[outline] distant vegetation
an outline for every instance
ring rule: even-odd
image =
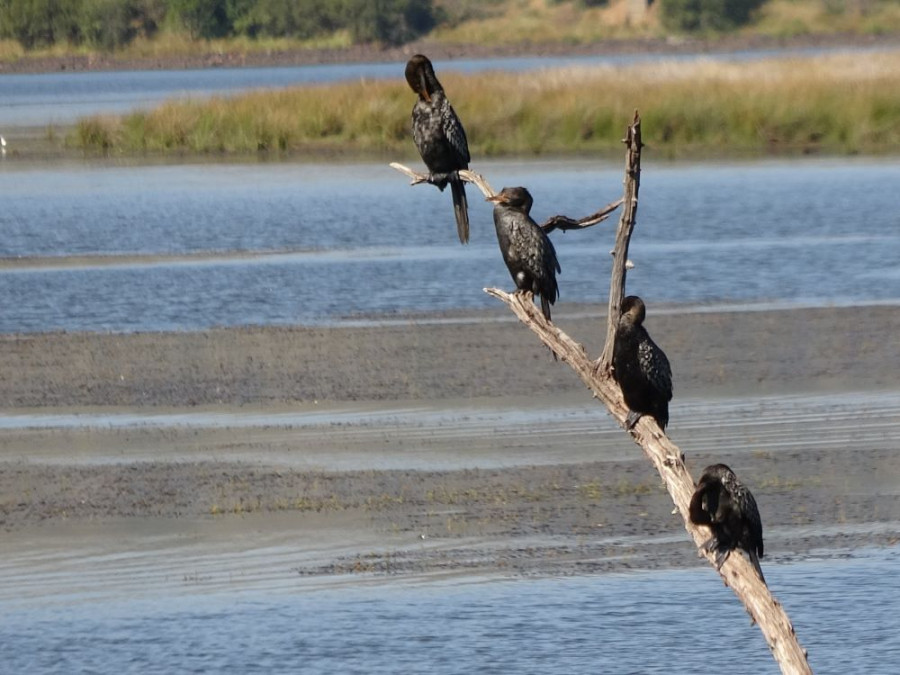
[[[670,28],[683,31],[717,31],[732,30],[749,23],[752,13],[764,4],[764,0],[661,0],[660,8],[663,24]]]
[[[635,107],[642,113],[644,140],[656,156],[676,156],[802,153],[899,153],[900,145],[900,53],[875,53],[862,58],[850,55],[746,63],[708,62],[676,62],[628,67],[571,68],[519,74],[497,73],[464,76],[445,71],[440,76],[468,132],[470,148],[475,159],[491,156],[621,152],[618,140]],[[391,81],[369,81],[261,92],[200,102],[171,102],[155,110],[121,117],[94,117],[81,121],[68,140],[71,146],[108,153],[314,153],[375,153],[381,156],[415,158],[408,118],[414,97],[402,77],[402,64],[398,64],[398,77]]]
[[[166,31],[187,31],[194,40],[204,40],[233,36],[307,39],[346,30],[354,43],[377,42],[400,45],[433,29],[438,17],[431,0],[0,0],[0,38],[15,39],[26,49],[61,45],[87,45],[108,50],[120,48],[140,37],[146,39]]]
[[[492,45],[508,44],[531,45],[545,43],[582,44],[608,39],[636,37],[659,37],[673,33],[712,35],[739,30],[784,36],[808,33],[871,33],[900,32],[900,0],[655,0],[644,10],[628,0],[369,0],[0,0],[0,59],[18,59],[32,55],[101,52],[134,57],[192,53],[211,51],[291,50],[306,47],[348,47],[355,44],[399,45],[421,37],[440,43]]]

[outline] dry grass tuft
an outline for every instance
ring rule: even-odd
[[[643,64],[630,67],[576,67],[524,73],[489,72],[467,77],[448,71],[441,78],[466,128],[473,156],[562,154],[617,151],[623,125],[635,109],[642,111],[645,142],[664,155],[776,153],[882,153],[900,150],[900,52],[885,51],[739,63],[708,61]],[[240,153],[253,152],[343,151],[413,156],[408,119],[414,96],[402,81],[400,65],[395,81],[368,81],[255,92],[232,98],[168,103],[153,111],[133,114],[118,120],[92,117],[80,122],[69,143],[88,149],[119,152],[165,152],[172,151]]]

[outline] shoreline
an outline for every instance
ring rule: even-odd
[[[858,68],[860,53],[840,52],[838,47],[800,48],[780,53],[776,49],[758,54],[781,59],[778,66],[722,61],[704,64],[702,58],[690,66],[670,60],[656,69],[652,60],[645,61],[638,75],[629,75],[630,70],[608,69],[613,77],[594,74],[580,87],[560,83],[540,70],[534,71],[535,96],[509,106],[510,115],[528,120],[539,115],[558,116],[547,96],[558,86],[580,106],[586,105],[579,93],[586,87],[607,86],[611,108],[603,113],[567,112],[552,129],[533,135],[526,125],[511,130],[473,103],[491,86],[502,99],[515,101],[519,76],[515,73],[466,79],[462,107],[480,132],[472,153],[498,157],[617,156],[615,128],[609,128],[611,115],[629,120],[635,108],[622,105],[633,97],[632,86],[644,81],[648,97],[642,102],[652,129],[646,143],[663,158],[695,159],[798,157],[810,155],[841,157],[856,155],[896,155],[896,137],[888,131],[871,136],[858,132],[860,125],[879,124],[870,111],[880,109],[881,93],[893,80],[893,71],[883,63],[877,73],[848,72]],[[396,133],[396,122],[409,114],[397,101],[398,82],[372,80],[372,92],[385,92],[386,108],[370,116],[353,104],[356,90],[345,83],[330,85],[328,97],[305,86],[289,87],[276,96],[262,89],[233,96],[211,97],[193,106],[156,104],[143,122],[126,113],[86,115],[79,121],[63,120],[63,125],[13,126],[5,129],[10,146],[3,160],[78,158],[143,158],[182,161],[258,157],[273,159],[313,157],[337,160],[386,158],[387,154],[403,157],[411,150]],[[711,129],[728,129],[724,144],[720,133],[694,133],[693,126],[710,127],[694,117],[693,97],[700,95],[718,101]],[[670,78],[666,86],[657,86],[659,72],[689,68],[698,69],[689,91]],[[845,106],[833,106],[845,82],[859,86],[858,115]],[[736,67],[748,81],[722,100],[722,83],[716,84],[723,68],[729,82]],[[326,99],[326,117],[343,120],[337,127],[322,126],[315,115],[291,118],[296,111],[313,110]],[[774,98],[769,88],[754,89],[762,75],[772,75],[783,92]],[[885,59],[896,59],[900,38],[879,43]],[[809,91],[784,110],[784,99],[805,86]],[[829,111],[819,119],[804,112],[806,104]],[[854,47],[876,55],[871,64],[879,64],[877,47],[863,44]],[[672,111],[674,123],[656,117],[664,110]],[[741,105],[756,111],[750,124]],[[828,69],[816,71],[815,63],[829,61]],[[753,104],[741,92],[753,88]],[[254,125],[246,123],[248,105]],[[129,131],[134,123],[142,129],[136,134]],[[172,136],[171,128],[184,129]],[[242,131],[224,133],[233,127]]]
[[[303,49],[281,52],[250,52],[212,53],[178,56],[152,56],[140,58],[123,58],[103,54],[42,57],[28,57],[14,61],[0,62],[0,74],[141,70],[171,70],[234,67],[279,67],[344,63],[405,61],[414,53],[426,53],[433,60],[500,58],[526,56],[567,56],[622,55],[645,53],[677,55],[695,53],[725,53],[749,50],[821,49],[888,46],[900,46],[899,35],[813,34],[782,37],[763,35],[728,35],[713,39],[684,37],[615,39],[580,45],[552,43],[492,46],[488,45],[435,43],[426,39],[391,48],[363,45],[337,49]]]
[[[241,113],[231,104],[210,103],[200,113],[210,119],[196,128],[190,122],[193,112],[177,122],[189,128],[182,140],[169,138],[164,130],[175,123],[171,120],[149,123],[146,129],[158,130],[136,141],[119,126],[124,114],[83,116],[90,124],[80,127],[78,122],[15,125],[2,129],[11,144],[3,159],[8,161],[106,158],[157,161],[233,161],[239,157],[273,159],[319,157],[330,161],[380,159],[410,150],[405,144],[366,131],[373,120],[361,121],[336,104],[329,114],[346,117],[346,136],[285,122],[277,103],[264,97],[253,104],[261,130],[248,129],[226,137],[202,131],[210,124],[241,125]],[[859,116],[830,115],[828,124],[805,135],[790,130],[797,121],[791,114],[781,119],[778,104],[768,113],[770,119],[756,123],[759,129],[751,134],[726,104],[716,106],[725,119],[714,124],[729,127],[731,139],[727,144],[714,134],[697,136],[679,124],[674,127],[656,121],[651,128],[671,129],[658,138],[648,138],[648,144],[663,157],[693,160],[786,158],[813,155],[843,157],[859,154],[890,157],[896,155],[896,139],[888,137],[876,143],[853,131],[861,124]],[[900,36],[873,37],[841,35],[778,39],[756,36],[731,36],[714,41],[661,39],[612,41],[580,46],[565,45],[516,47],[511,50],[471,46],[446,48],[446,56],[454,58],[499,58],[517,56],[565,56],[649,54],[669,55],[726,53],[754,50],[772,58],[809,57],[845,49],[900,49]],[[286,54],[218,55],[213,63],[207,56],[124,61],[106,57],[64,57],[16,65],[0,64],[0,76],[5,72],[32,72],[36,73],[230,67],[252,68],[349,62],[403,62],[414,51],[425,51],[440,59],[441,45],[417,44],[388,51],[362,47],[354,51],[291,52]],[[481,127],[479,154],[513,157],[540,156],[619,156],[602,114],[573,137],[568,133],[545,133],[530,139],[518,133],[510,146],[506,130],[499,134],[490,116],[472,121]],[[665,90],[660,101],[644,103],[651,110],[679,110],[685,105],[682,92]],[[312,94],[299,86],[292,109],[303,109],[311,104],[303,97]],[[523,109],[526,118],[545,106],[539,95]],[[379,124],[390,127],[407,112],[405,108]],[[584,121],[568,115],[560,126],[575,128]],[[828,99],[830,85],[814,88],[815,95]],[[623,119],[630,118],[633,108],[616,111]],[[265,140],[277,137],[287,144],[276,147]],[[620,82],[611,88],[620,94],[624,85]],[[176,106],[168,115],[184,116]],[[686,110],[693,110],[689,99]]]

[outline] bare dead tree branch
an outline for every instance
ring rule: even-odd
[[[499,289],[485,288],[485,292],[505,302],[521,321],[527,326],[563,361],[569,364],[597,399],[601,401],[623,428],[629,411],[610,370],[612,347],[624,292],[630,239],[636,220],[640,177],[641,141],[640,118],[636,110],[632,123],[627,128],[624,142],[627,148],[623,198],[595,214],[605,216],[624,203],[617,230],[610,286],[606,341],[601,357],[595,361],[589,358],[583,346],[544,318],[529,292],[508,293]],[[744,605],[754,622],[758,624],[783,673],[794,675],[812,674],[805,651],[799,644],[789,617],[744,556],[737,553],[729,556],[719,571],[724,583],[731,588]],[[710,533],[690,523],[689,506],[695,484],[685,464],[683,453],[666,435],[651,416],[645,415],[627,432],[643,450],[661,476],[687,531],[700,550]],[[476,184],[487,197],[496,194],[483,177],[470,171],[459,172],[463,179]],[[417,173],[400,164],[391,164],[394,168],[413,178],[413,184],[428,182],[428,176]],[[715,567],[715,554],[701,549],[699,553]]]
[[[486,198],[492,197],[498,194],[494,190],[481,175],[470,170],[462,170],[458,172],[461,179],[466,182],[476,185]],[[392,162],[389,166],[411,178],[411,185],[415,185],[432,182],[429,175],[430,174],[418,172],[398,162]]]
[[[735,553],[729,556],[719,572],[726,585],[732,588],[762,632],[783,673],[794,675],[812,674],[805,651],[798,642],[790,620],[780,603],[773,597],[748,560],[742,555]],[[583,346],[545,319],[529,293],[516,292],[511,294],[498,289],[489,288],[484,291],[501,300],[563,361],[569,364],[598,400],[604,404],[620,425],[624,427],[628,411],[619,387],[607,370],[596,368],[596,362],[589,358]],[[687,531],[699,549],[709,536],[708,531],[692,524],[689,518],[689,505],[695,484],[685,464],[682,452],[663,432],[652,417],[644,415],[628,434],[644,451],[662,478]],[[715,553],[700,552],[715,568]]]
[[[609,204],[597,212],[583,218],[577,220],[561,215],[553,216],[540,225],[546,234],[556,229],[565,231],[583,229],[597,224],[607,219],[611,213],[617,209],[623,203],[623,199],[619,199]]]
[[[624,142],[626,146],[626,157],[623,200],[624,205],[617,228],[615,244],[613,251],[613,266],[611,274],[608,302],[608,316],[606,336],[603,350],[598,363],[598,367],[609,373],[611,366],[613,345],[624,293],[630,239],[636,222],[640,181],[640,163],[642,146],[640,118],[636,110],[632,123],[627,127]]]
[[[620,199],[607,205],[595,213],[580,219],[575,219],[562,215],[555,215],[539,226],[546,232],[550,232],[556,229],[565,230],[585,229],[606,220],[612,212],[622,204],[624,200]],[[470,170],[462,170],[458,173],[464,181],[476,185],[487,199],[497,194],[482,175]],[[428,174],[414,171],[414,170],[400,163],[394,162],[389,166],[411,178],[411,186],[431,182]]]

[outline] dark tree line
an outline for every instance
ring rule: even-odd
[[[270,37],[289,37],[306,39],[347,29],[355,43],[403,44],[429,31],[438,23],[439,13],[432,0],[0,0],[0,38],[15,39],[27,49],[61,44],[86,45],[111,50],[126,45],[138,36],[151,36],[163,29],[187,29],[194,39],[208,39],[243,35],[255,38]]]
[[[661,17],[664,25],[669,28],[685,32],[704,31],[723,31],[732,30],[749,22],[753,12],[764,4],[767,0],[660,0]]]
[[[84,45],[107,50],[123,47],[139,36],[151,37],[160,30],[187,30],[195,40],[240,36],[255,38],[280,37],[307,39],[328,35],[340,30],[348,31],[354,43],[404,44],[430,31],[440,23],[458,21],[478,15],[489,4],[497,4],[497,0],[482,0],[478,3],[465,2],[436,6],[435,0],[0,0],[0,39],[15,39],[27,49],[52,46],[58,44]],[[662,21],[668,28],[680,31],[721,31],[733,29],[750,21],[753,13],[767,0],[654,0],[659,3]],[[608,0],[574,0],[584,7],[605,4]]]

